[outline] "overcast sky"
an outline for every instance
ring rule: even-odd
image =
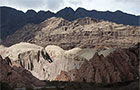
[[[88,10],[92,10],[105,11],[107,10],[112,11],[121,10],[121,11],[137,15],[140,15],[140,0],[0,0],[0,6],[7,6],[15,8],[19,10],[21,10],[25,12],[29,9],[34,9],[36,11],[43,10],[47,11],[48,10],[55,12],[56,12],[61,9],[65,7],[72,7],[74,10],[79,7],[82,7]]]

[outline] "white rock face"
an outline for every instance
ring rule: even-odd
[[[36,44],[25,43],[27,42],[22,42],[17,44],[16,44],[10,47],[4,49],[4,53],[3,51],[2,56],[4,58],[7,56],[13,60],[13,61],[18,60],[18,55],[21,53],[33,50],[38,50],[36,51],[43,49],[43,47],[35,45]]]
[[[53,61],[50,65],[50,66],[46,71],[50,72],[49,76],[50,74],[50,76],[49,80],[53,80],[56,76],[57,75],[62,71],[69,71],[76,68],[77,69],[79,69],[81,65],[82,65],[85,60],[89,60],[93,57],[95,53],[99,53],[100,55],[103,54],[101,55],[105,56],[109,55],[112,52],[114,51],[112,49],[100,50],[100,51],[96,49],[87,49],[89,48],[84,49],[78,48],[74,48],[70,50],[64,50],[58,46],[52,45],[50,45],[45,48],[46,51],[50,56]]]
[[[1,55],[5,52],[6,48],[5,46],[1,45],[0,46],[0,55]]]
[[[62,70],[67,71],[77,68],[78,69],[86,59],[82,57],[78,56],[75,54],[73,54],[68,51],[66,51],[61,48],[57,46],[51,45],[50,45],[45,48],[45,49],[48,54],[53,61],[52,63],[49,63],[43,56],[41,52],[43,50],[31,50],[24,52],[18,54],[18,60],[16,61],[15,62],[19,64],[26,69],[30,71],[33,75],[41,80],[53,80]]]
[[[27,43],[22,43],[24,42],[17,44],[10,47],[6,48],[4,53],[1,55],[4,57],[9,56],[13,61],[14,62],[21,65],[21,66],[30,71],[33,75],[41,80],[54,80],[58,74],[60,74],[61,71],[69,71],[75,69],[79,69],[81,65],[82,65],[85,60],[90,60],[94,55],[94,54],[98,52],[101,56],[102,53],[105,57],[106,56],[113,51],[108,49],[106,50],[101,51],[94,49],[87,49],[89,48],[84,49],[78,48],[74,48],[70,50],[64,50],[58,46],[52,45],[48,45],[48,46],[44,48],[33,44]],[[50,63],[48,60],[52,60],[53,62]],[[43,56],[42,51],[42,49],[44,54]]]

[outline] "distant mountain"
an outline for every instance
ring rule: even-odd
[[[9,35],[12,34],[17,30],[23,26],[29,23],[31,23],[38,24],[46,19],[51,17],[54,16],[55,16],[55,14],[49,11],[43,12],[45,11],[39,11],[38,13],[33,10],[29,10],[25,13],[21,11],[11,8],[7,7],[0,7],[1,14],[0,14],[1,16],[0,21],[1,21],[0,25],[1,31],[1,38],[4,39]]]
[[[121,11],[112,12],[108,11],[102,12],[103,11],[90,10],[90,11],[83,8],[78,8],[78,9],[74,11],[72,8],[68,7],[65,8],[61,10],[56,13],[55,13],[48,11],[42,11],[36,12],[33,10],[29,10],[25,13],[21,11],[17,10],[13,8],[7,7],[0,7],[0,25],[1,39],[5,39],[8,35],[12,34],[17,30],[23,26],[29,23],[38,24],[47,19],[51,17],[61,17],[67,20],[71,21],[75,20],[79,18],[89,17],[99,19],[97,20],[102,20],[114,22],[118,24],[130,25],[139,26],[139,20],[140,16],[137,16],[125,13]]]

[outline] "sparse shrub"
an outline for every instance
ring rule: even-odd
[[[10,85],[4,82],[0,82],[0,90],[15,90],[9,86]]]

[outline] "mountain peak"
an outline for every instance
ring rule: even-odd
[[[68,21],[60,17],[52,17],[48,19],[47,19],[43,22],[41,24],[46,27],[47,26],[49,26],[49,28],[54,28],[65,25],[69,23]]]
[[[85,11],[87,10],[81,7],[79,7],[75,10],[78,11]]]
[[[27,15],[31,15],[31,16],[36,14],[36,11],[35,11],[31,9],[32,10],[28,10],[25,14]]]
[[[65,8],[57,12],[56,15],[57,17],[61,17],[65,19],[70,21],[73,20],[74,20],[74,15],[75,11],[70,7],[65,7]]]
[[[120,10],[116,10],[115,13],[121,14],[124,13]]]
[[[28,9],[26,13],[35,13],[37,12],[32,9],[29,10]]]
[[[57,12],[57,13],[66,12],[74,12],[74,10],[70,7],[65,7],[65,8]]]
[[[64,10],[70,10],[75,11],[70,7],[65,7]]]

